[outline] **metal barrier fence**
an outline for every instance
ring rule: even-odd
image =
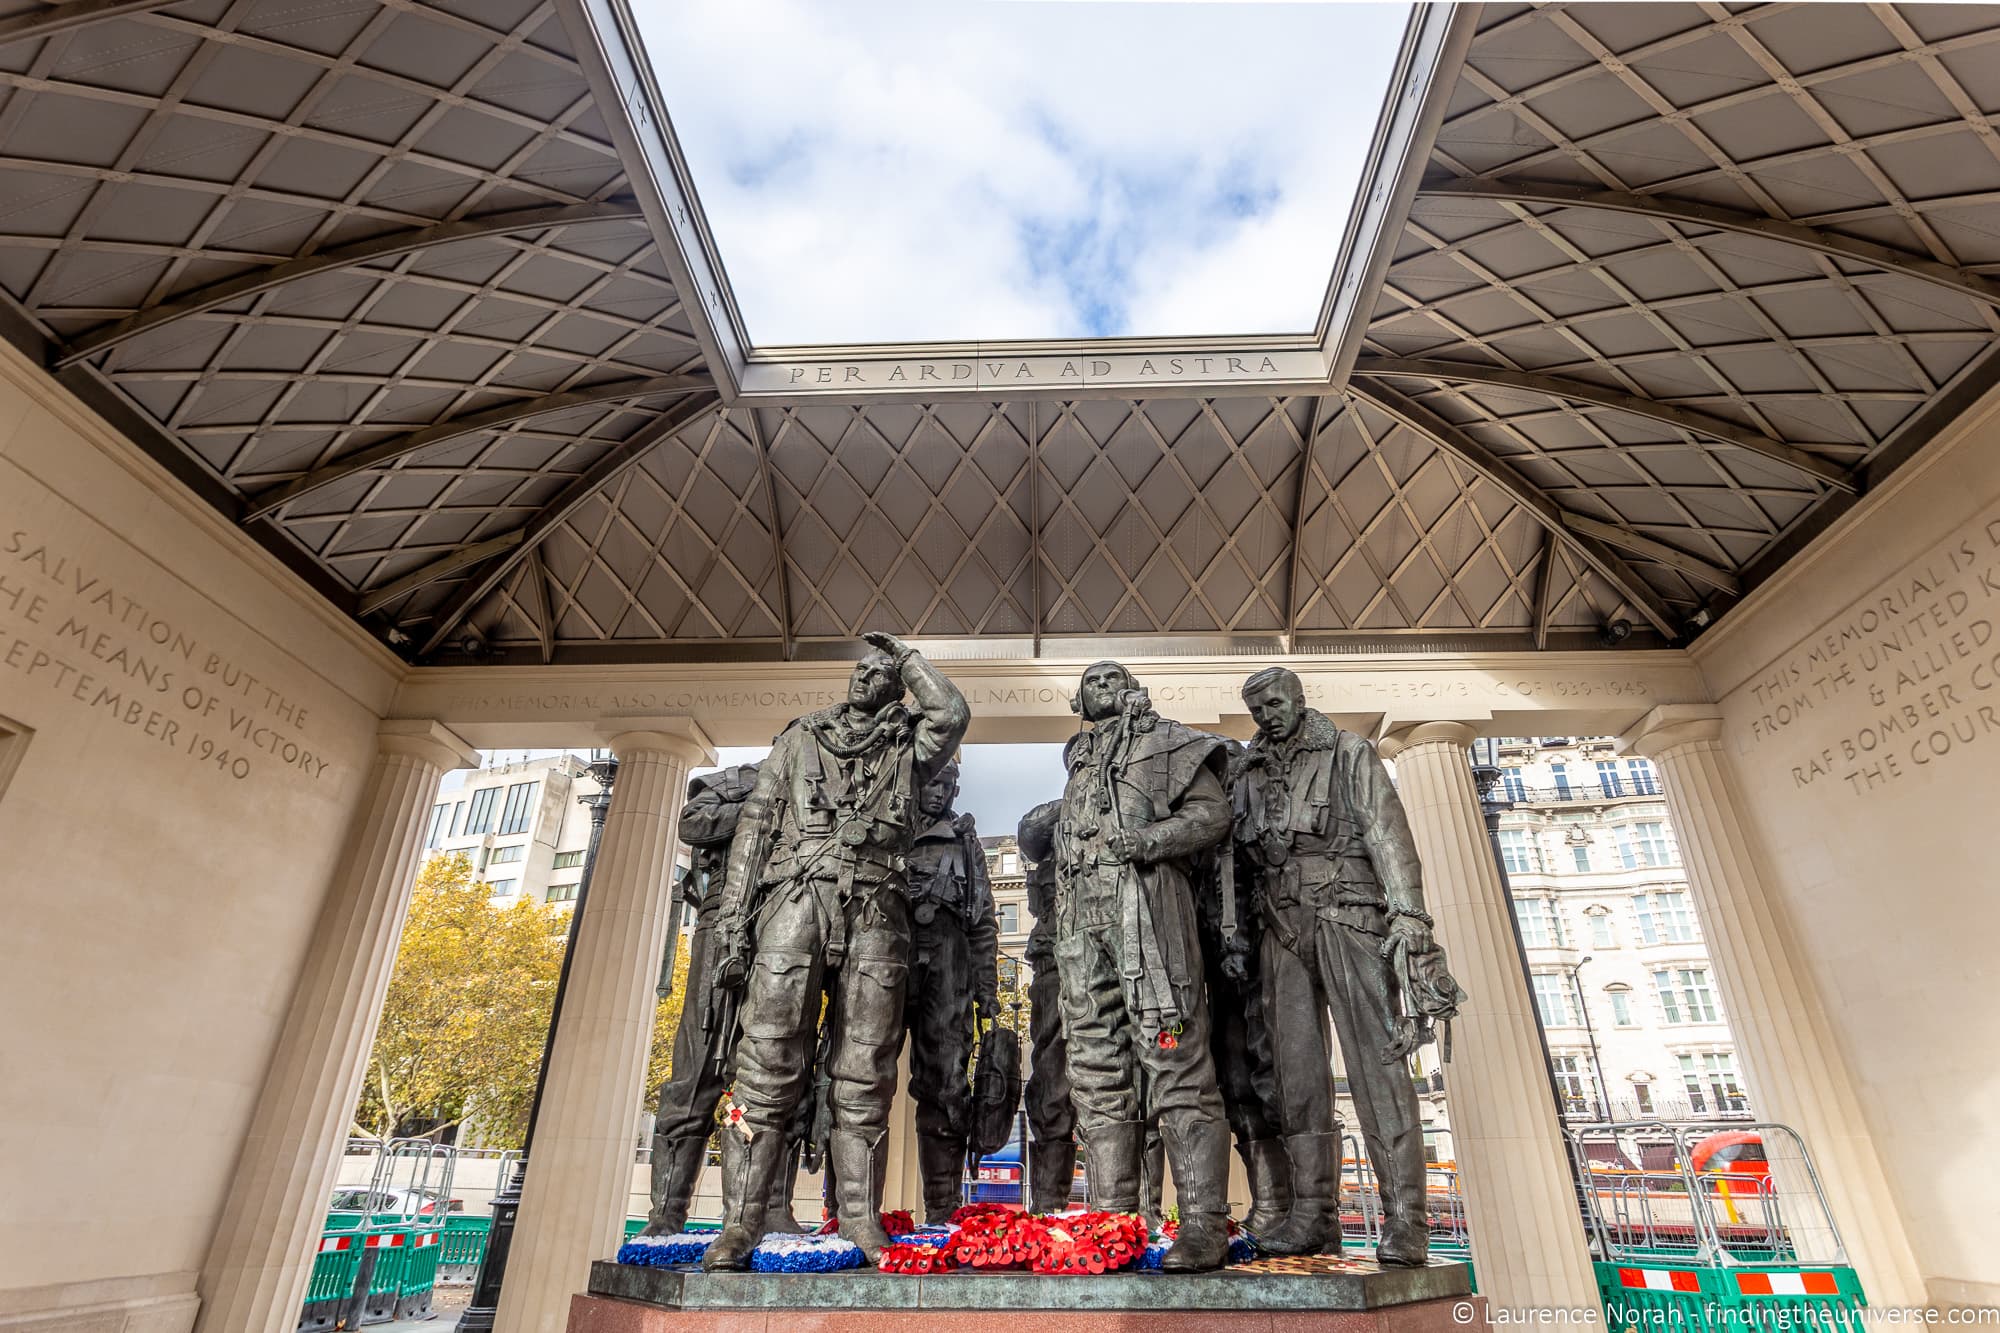
[[[1847,1258],[1810,1156],[1796,1132],[1781,1124],[1724,1121],[1705,1123],[1607,1123],[1572,1128],[1568,1140],[1585,1189],[1586,1224],[1599,1287],[1611,1330],[1652,1330],[1669,1324],[1688,1333],[1728,1333],[1803,1326],[1858,1328],[1865,1295]]]
[[[427,1316],[431,1311],[444,1233],[451,1218],[447,1210],[456,1154],[453,1148],[421,1139],[382,1141],[350,1139],[347,1155],[374,1156],[369,1185],[358,1196],[359,1208],[331,1211],[316,1251],[299,1320],[300,1333],[314,1333]]]

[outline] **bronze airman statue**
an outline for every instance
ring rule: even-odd
[[[828,994],[830,1039],[825,1061],[831,1112],[829,1158],[839,1197],[839,1230],[875,1263],[887,1239],[879,1220],[887,1125],[902,1034],[911,942],[908,864],[920,818],[916,795],[953,756],[970,720],[964,697],[930,662],[891,634],[867,634],[872,651],[854,667],[845,703],[799,718],[778,737],[740,816],[717,922],[722,951],[717,980],[725,986],[747,977],[732,1093],[740,1117],[723,1132],[743,1134],[748,1149],[742,1187],[725,1190],[724,1229],[703,1259],[708,1269],[741,1269],[762,1236],[773,1182],[788,1160],[787,1130],[804,1095],[822,985]],[[901,703],[907,688],[915,707]]]

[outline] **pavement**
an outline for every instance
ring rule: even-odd
[[[433,1313],[429,1318],[401,1320],[368,1326],[369,1333],[445,1333],[456,1325],[459,1316],[469,1301],[471,1293],[470,1284],[453,1284],[436,1288],[433,1300]]]

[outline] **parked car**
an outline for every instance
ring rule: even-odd
[[[1020,1205],[1022,1201],[1023,1173],[1020,1141],[1018,1134],[998,1151],[980,1158],[976,1172],[968,1166],[965,1176],[965,1196],[968,1202]]]
[[[411,1188],[383,1191],[372,1190],[368,1187],[346,1186],[334,1189],[329,1205],[329,1212],[367,1213],[372,1216],[387,1214],[408,1217],[432,1217],[463,1210],[463,1200],[448,1199],[438,1190]]]

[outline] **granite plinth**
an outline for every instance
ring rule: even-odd
[[[1034,1311],[1035,1333],[1072,1333],[1130,1326],[1155,1333],[1199,1329],[1268,1333],[1309,1328],[1345,1333],[1428,1333],[1477,1322],[1466,1265],[1440,1262],[1421,1269],[1378,1268],[1371,1260],[1326,1260],[1310,1272],[1279,1272],[1240,1268],[1199,1275],[1120,1273],[1089,1277],[980,1272],[921,1275],[884,1274],[870,1270],[826,1274],[720,1273],[595,1263],[588,1294],[574,1297],[568,1333],[803,1333],[891,1333],[895,1330],[1020,1330],[1020,1312]]]

